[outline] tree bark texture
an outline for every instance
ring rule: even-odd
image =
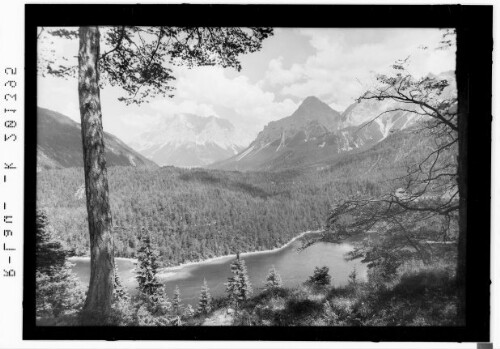
[[[79,54],[78,58],[79,66],[78,86],[81,124],[87,208],[90,240],[91,262],[91,270],[89,288],[83,311],[85,319],[91,322],[106,322],[111,310],[113,287],[114,265],[112,223],[106,165],[104,150],[105,149],[100,98],[98,66],[99,48],[99,27],[81,27],[79,31]]]

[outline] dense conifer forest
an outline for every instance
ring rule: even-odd
[[[270,249],[282,245],[303,231],[321,229],[332,205],[352,196],[370,197],[398,187],[398,182],[392,180],[398,172],[404,170],[404,165],[419,155],[419,150],[425,150],[425,141],[405,132],[392,135],[376,146],[359,154],[350,154],[332,163],[321,163],[312,167],[278,172],[235,172],[199,169],[183,169],[171,167],[149,170],[130,167],[111,167],[109,171],[110,191],[115,233],[115,255],[121,257],[135,257],[140,238],[146,231],[150,233],[159,252],[162,265],[173,265],[239,252]],[[83,170],[79,168],[43,171],[37,175],[37,207],[45,210],[59,239],[77,255],[86,255],[88,251],[88,230],[86,215]]]

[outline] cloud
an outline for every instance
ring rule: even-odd
[[[146,105],[140,109],[133,107],[121,116],[121,122],[124,126],[119,130],[125,139],[134,138],[132,134],[136,135],[153,128],[160,123],[163,119],[172,117],[177,114],[194,114],[204,117],[213,116],[222,117],[229,120],[235,127],[242,131],[242,136],[248,142],[252,141],[267,123],[290,115],[297,109],[298,104],[288,97],[278,101],[274,93],[267,91],[257,83],[251,83],[249,78],[242,75],[232,78],[226,76],[223,68],[203,67],[191,69],[181,67],[176,69],[176,84],[175,97],[171,99],[167,98],[158,98]],[[222,116],[217,112],[222,107],[224,111]]]
[[[172,99],[159,99],[150,103],[151,108],[156,111],[160,113],[164,116],[170,117],[179,114],[193,114],[204,117],[214,116],[218,116],[214,110],[213,106],[203,103],[199,103],[193,100],[185,100],[178,102]]]
[[[193,100],[202,105],[215,107],[217,104],[234,111],[233,115],[226,116],[234,125],[247,125],[252,133],[256,133],[266,124],[271,121],[282,118],[291,114],[297,108],[297,104],[288,98],[278,102],[273,92],[265,91],[258,83],[252,84],[248,77],[241,75],[234,78],[227,78],[222,68],[212,68],[183,69],[178,74],[176,99],[180,101]]]
[[[262,85],[277,87],[280,94],[301,99],[310,95],[314,95],[339,108],[344,109],[350,104],[373,84],[376,73],[385,73],[396,60],[410,56],[410,72],[418,76],[426,75],[430,72],[437,73],[455,68],[455,54],[454,49],[444,50],[434,50],[443,34],[439,29],[301,29],[298,33],[309,38],[309,44],[316,50],[303,64],[293,64],[288,68],[284,66],[280,58],[270,62]],[[427,50],[418,49],[421,45],[429,46]]]
[[[271,59],[269,63],[268,68],[265,74],[264,82],[272,86],[279,85],[283,85],[292,83],[302,79],[303,75],[302,67],[297,64],[292,65],[291,69],[283,69],[283,57],[281,56],[275,59]]]
[[[66,80],[52,77],[47,77],[38,79],[38,84],[37,88],[38,92],[37,99],[38,106],[54,110],[67,116],[79,123],[80,121],[78,94],[78,85],[76,79],[70,79]]]
[[[337,110],[342,111],[373,84],[375,73],[384,73],[395,60],[411,56],[411,69],[414,74],[424,75],[430,72],[437,73],[447,70],[453,70],[455,66],[455,53],[453,48],[445,51],[433,50],[443,33],[436,29],[279,29],[273,38],[274,44],[266,47],[257,55],[247,55],[245,64],[250,68],[236,75],[218,67],[198,67],[193,69],[174,67],[175,98],[157,98],[141,106],[126,106],[116,100],[124,94],[119,88],[106,86],[101,93],[104,129],[124,139],[130,139],[139,132],[155,127],[163,118],[182,113],[190,113],[202,116],[212,115],[227,118],[252,139],[269,122],[291,115],[306,96],[315,95]],[[79,121],[77,84],[76,79],[66,81],[52,78],[41,78],[39,82],[38,105],[58,111]],[[63,42],[55,37],[54,42],[58,54],[75,57],[77,49],[76,40]],[[424,51],[417,48],[422,45],[430,46]]]

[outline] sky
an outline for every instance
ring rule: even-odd
[[[275,28],[273,36],[265,40],[261,50],[241,57],[242,71],[214,67],[173,67],[176,80],[173,98],[157,97],[140,106],[127,106],[117,99],[125,93],[118,87],[105,86],[101,92],[104,130],[128,142],[137,139],[142,133],[153,129],[164,119],[182,113],[190,113],[205,117],[212,115],[227,119],[237,128],[242,130],[247,142],[251,142],[267,123],[291,115],[307,96],[316,96],[336,110],[342,112],[369,88],[373,86],[376,74],[389,72],[392,64],[397,60],[409,57],[409,71],[415,76],[424,76],[430,73],[438,74],[445,71],[455,70],[455,47],[445,50],[437,50],[443,31],[438,29],[324,28]],[[48,77],[38,77],[38,106],[57,111],[79,122],[77,80]],[[56,57],[65,57],[76,64],[78,40],[53,39],[40,42],[39,51],[54,50]]]

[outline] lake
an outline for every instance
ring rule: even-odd
[[[349,275],[355,267],[360,280],[366,279],[366,266],[359,261],[346,261],[343,256],[354,247],[348,243],[340,244],[318,243],[302,251],[298,252],[299,241],[295,241],[285,247],[275,251],[251,253],[242,253],[239,257],[245,260],[254,292],[258,293],[263,287],[265,279],[272,264],[277,269],[286,287],[298,286],[305,281],[312,275],[315,267],[328,266],[332,277],[332,285],[341,286],[347,283]],[[234,256],[177,267],[162,269],[159,275],[164,284],[171,298],[176,285],[180,287],[182,302],[196,306],[204,277],[206,279],[213,298],[225,295],[225,283],[232,274],[230,270],[230,264],[235,258]],[[131,294],[136,293],[137,284],[134,271],[134,260],[121,258],[116,258],[120,278]],[[87,286],[90,276],[90,259],[86,257],[71,258],[71,262],[75,264],[73,270],[83,283]]]

